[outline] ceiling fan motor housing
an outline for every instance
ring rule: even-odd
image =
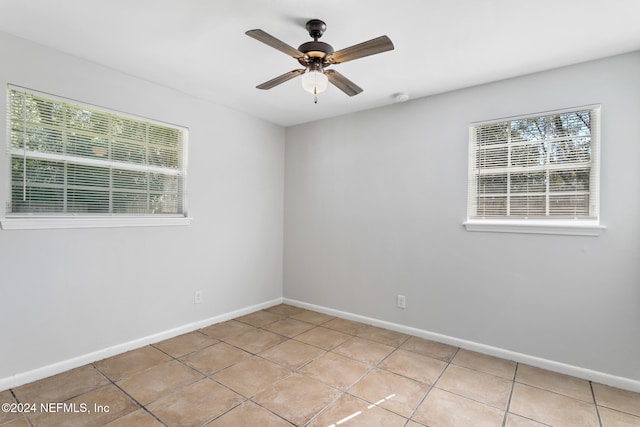
[[[322,59],[334,52],[333,47],[327,43],[317,41],[323,34],[326,29],[326,25],[322,20],[316,19],[312,19],[307,22],[306,27],[310,36],[315,40],[301,44],[298,49],[298,50],[310,58],[317,58]]]
[[[311,58],[323,58],[333,53],[334,49],[327,43],[322,42],[315,40],[314,41],[306,42],[299,46],[298,50],[306,55]]]

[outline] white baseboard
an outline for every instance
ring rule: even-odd
[[[473,351],[529,365],[610,386],[635,392],[640,392],[640,381],[591,370],[529,355],[453,337],[394,323],[307,303],[283,297],[283,303],[371,325],[451,345]]]
[[[17,387],[24,384],[35,381],[109,357],[180,335],[217,323],[225,321],[279,304],[284,303],[303,308],[407,334],[514,361],[610,386],[635,392],[640,392],[640,381],[626,378],[516,352],[411,327],[351,313],[286,298],[277,298],[272,300],[246,307],[154,334],[62,361],[29,371],[4,378],[0,378],[0,391]]]
[[[191,323],[175,328],[140,338],[69,359],[61,361],[36,369],[4,378],[0,378],[0,391],[17,387],[24,384],[35,381],[106,358],[183,334],[217,323],[225,321],[282,303],[282,297],[276,299],[243,308]]]

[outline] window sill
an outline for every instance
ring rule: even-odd
[[[0,225],[3,230],[11,230],[60,229],[93,228],[143,227],[156,226],[185,226],[190,225],[192,218],[188,217],[147,217],[143,216],[139,217],[135,216],[129,217],[80,217],[76,216],[62,217],[35,217],[16,217],[0,218]]]
[[[599,236],[606,227],[603,226],[594,221],[568,220],[501,220],[468,220],[463,223],[467,231],[493,232],[516,233],[541,234],[566,235],[589,236]]]

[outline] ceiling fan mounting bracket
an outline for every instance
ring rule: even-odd
[[[326,23],[319,19],[310,19],[306,24],[306,28],[310,36],[316,40],[320,38],[326,30]]]

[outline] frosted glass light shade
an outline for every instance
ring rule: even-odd
[[[304,89],[312,94],[315,94],[323,92],[326,90],[328,83],[328,78],[323,72],[314,70],[305,72],[302,76],[302,85]]]

